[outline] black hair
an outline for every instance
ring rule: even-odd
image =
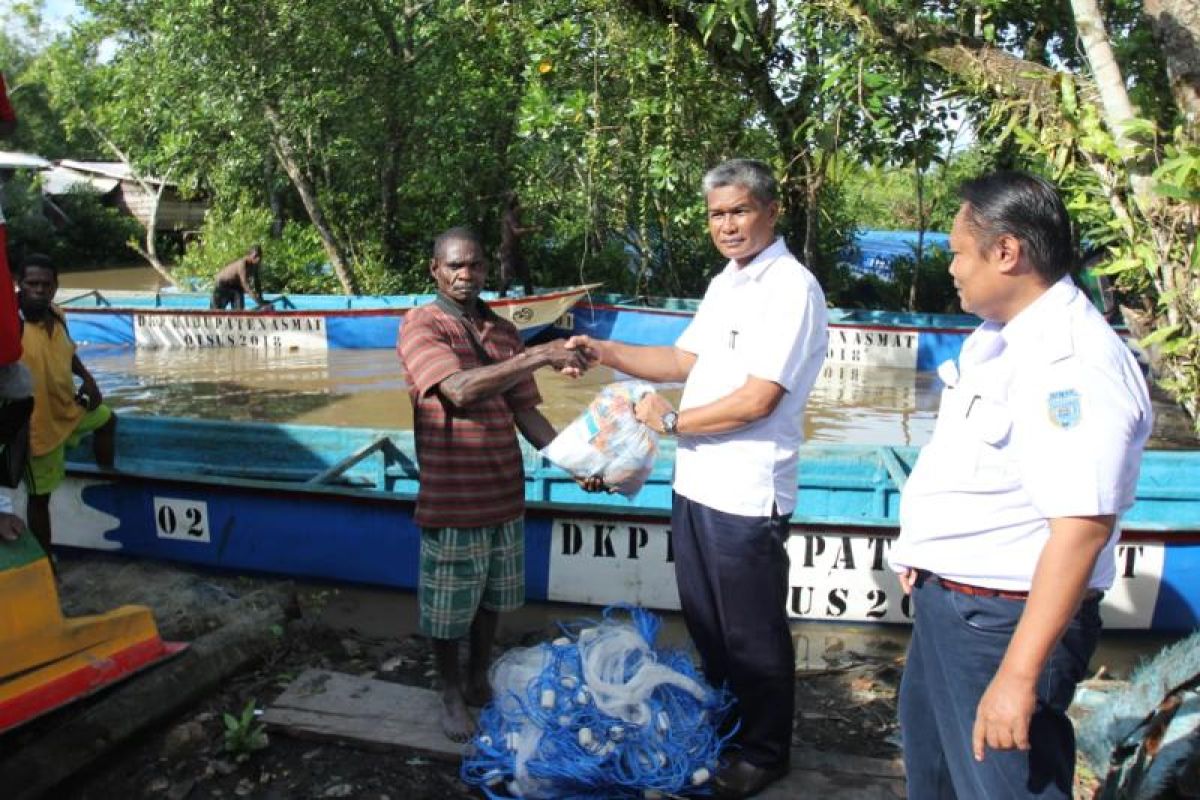
[[[59,274],[57,267],[47,254],[35,253],[31,253],[18,260],[15,272],[17,280],[23,279],[28,268],[33,267],[42,268],[51,271],[57,281]]]
[[[1054,283],[1064,275],[1075,271],[1078,262],[1070,218],[1066,208],[1055,186],[1041,177],[1018,171],[1001,171],[966,181],[958,188],[958,195],[966,206],[966,218],[979,241],[980,249],[986,251],[1003,235],[1013,236],[1022,243],[1022,252],[1039,275],[1049,283]]]
[[[247,255],[261,258],[262,254],[262,250],[261,245],[255,244],[248,250]]]
[[[461,241],[474,243],[482,252],[483,246],[479,237],[473,229],[465,226],[456,226],[443,232],[436,237],[433,244],[433,258],[440,258],[448,244],[453,241]]]

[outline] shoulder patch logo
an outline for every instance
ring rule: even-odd
[[[1047,399],[1049,418],[1054,425],[1063,429],[1070,429],[1078,425],[1081,419],[1081,399],[1078,391],[1072,389],[1050,392]]]

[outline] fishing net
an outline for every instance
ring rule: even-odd
[[[479,731],[462,766],[462,778],[492,798],[571,798],[593,800],[705,793],[727,738],[718,732],[732,705],[728,692],[707,686],[685,652],[654,647],[660,620],[641,608],[607,608],[601,622],[583,621],[562,626],[566,635],[540,646],[509,651],[493,667],[490,676],[495,698],[480,714]],[[629,621],[618,621],[617,613],[627,610]]]

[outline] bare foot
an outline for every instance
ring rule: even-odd
[[[456,743],[464,743],[470,740],[475,730],[475,723],[468,710],[465,702],[462,693],[456,690],[448,690],[442,693],[442,711],[440,719],[442,729],[447,738]]]
[[[490,684],[486,677],[476,679],[472,679],[464,691],[464,698],[467,704],[472,707],[482,707],[491,701],[493,697],[493,693]]]

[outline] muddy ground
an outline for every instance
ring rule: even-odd
[[[263,709],[305,668],[316,667],[437,689],[436,675],[424,641],[416,635],[379,636],[376,624],[356,628],[343,617],[334,624],[329,623],[340,589],[329,587],[299,587],[287,582],[230,577],[147,563],[91,556],[63,562],[62,605],[68,615],[91,613],[133,602],[153,607],[163,638],[188,641],[214,629],[251,606],[277,602],[291,606],[292,619],[270,633],[275,640],[266,658],[223,683],[220,688],[167,723],[143,732],[98,764],[61,785],[51,796],[84,800],[122,798],[181,800],[188,798],[369,798],[376,800],[479,797],[460,782],[456,766],[407,753],[309,741],[270,731],[265,748],[252,752],[231,752],[226,746],[223,715],[239,715],[248,704]],[[867,654],[835,644],[822,653],[822,667],[798,671],[795,745],[810,749],[887,759],[900,757],[895,701],[903,658],[901,644],[875,643]],[[500,648],[531,645],[555,635],[553,624],[501,632]],[[54,722],[50,718],[0,739],[0,747],[18,746],[36,737],[39,725]]]

